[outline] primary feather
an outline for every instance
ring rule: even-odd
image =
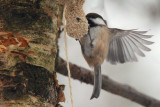
[[[111,39],[109,45],[109,50],[107,58],[107,62],[108,61],[113,64],[119,63],[123,63],[128,62],[137,61],[137,57],[136,57],[135,53],[139,55],[140,56],[144,57],[145,55],[142,51],[142,50],[146,51],[150,51],[152,49],[150,49],[144,45],[148,45],[153,44],[153,42],[145,40],[152,37],[152,35],[143,35],[148,31],[142,31],[128,30],[124,30],[113,28],[109,28],[109,34],[111,37]]]

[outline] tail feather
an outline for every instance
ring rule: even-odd
[[[94,67],[94,86],[91,98],[89,99],[98,98],[99,97],[101,89],[102,83],[101,69],[101,66],[99,65],[95,66]]]

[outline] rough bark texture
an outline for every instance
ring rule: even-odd
[[[31,107],[40,106],[38,107],[46,106],[50,106],[51,104],[56,106],[59,102],[65,100],[62,90],[61,86],[58,85],[55,74],[55,60],[57,56],[57,38],[59,27],[61,23],[61,19],[63,10],[63,7],[57,4],[56,0],[0,0],[0,94],[0,106],[5,107],[9,106],[10,107],[25,107],[23,106]]]
[[[160,100],[158,100],[149,96],[146,95],[127,85],[122,84],[115,81],[114,81],[107,76],[103,75],[102,78],[102,89],[103,89],[114,94],[121,96],[146,107],[160,107]],[[78,66],[74,64],[70,63],[70,66],[72,78],[79,80],[88,84],[94,84],[94,76],[93,72],[90,71],[84,68]],[[67,76],[68,74],[67,75],[66,61],[60,58],[59,60],[59,64],[56,67],[56,71],[61,74]]]

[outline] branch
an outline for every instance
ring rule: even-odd
[[[102,89],[103,89],[114,94],[124,97],[132,101],[144,106],[149,107],[160,107],[160,101],[156,99],[146,95],[140,92],[139,92],[133,88],[127,85],[122,84],[115,81],[111,80],[108,76],[102,75]],[[79,80],[82,82],[84,82],[88,84],[92,84],[93,85],[94,76],[92,72],[84,68],[78,66],[74,64],[70,63],[70,66],[72,78]],[[68,73],[66,66],[66,61],[64,61],[64,60],[60,58],[60,61],[58,66],[56,66],[56,71],[61,74],[67,76],[67,71]]]

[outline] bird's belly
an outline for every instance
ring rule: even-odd
[[[92,67],[96,65],[101,65],[103,63],[107,56],[108,52],[108,45],[103,43],[104,42],[98,42],[100,43],[96,45],[96,48],[95,46],[91,54],[89,55],[91,56],[88,56],[84,54],[83,55],[89,66]]]

